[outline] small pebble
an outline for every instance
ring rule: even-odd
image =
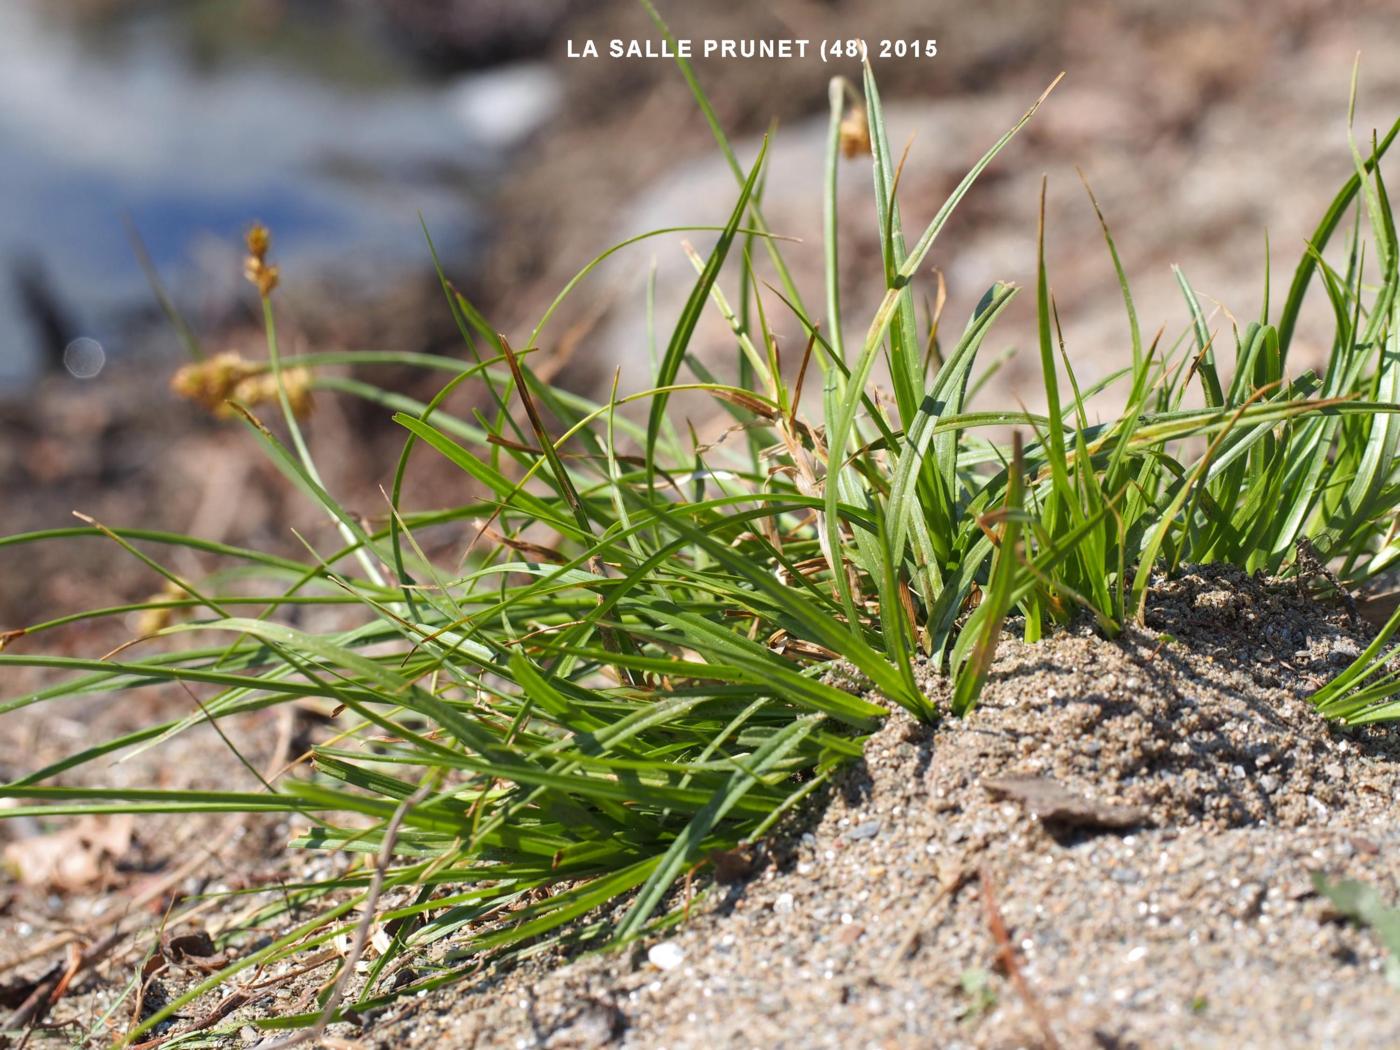
[[[669,971],[676,969],[684,962],[685,954],[682,948],[673,941],[663,941],[650,947],[647,954],[649,962],[660,970]]]
[[[862,840],[871,838],[878,834],[881,824],[879,820],[871,820],[858,825],[849,832],[849,838],[853,840]]]

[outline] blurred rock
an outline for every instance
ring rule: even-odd
[[[534,55],[551,40],[566,22],[601,6],[601,0],[384,0],[382,7],[410,47],[443,68],[459,69],[494,65]]]

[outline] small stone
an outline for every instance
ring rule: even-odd
[[[879,833],[881,825],[880,820],[872,820],[861,823],[850,831],[848,837],[853,840],[860,840],[872,838]]]
[[[647,951],[648,959],[651,964],[661,970],[668,971],[674,970],[682,964],[685,958],[685,954],[682,948],[673,941],[665,941],[654,945]]]
[[[774,913],[785,914],[793,912],[795,905],[795,900],[793,894],[789,892],[782,892],[774,899],[773,906]]]
[[[616,1006],[600,1000],[596,1000],[589,1003],[566,1019],[549,1037],[544,1044],[546,1050],[591,1050],[612,1044],[618,1041],[626,1027],[626,1018]]]
[[[1235,917],[1242,920],[1250,920],[1256,918],[1261,914],[1266,895],[1266,891],[1264,887],[1258,884],[1250,884],[1242,888],[1241,896],[1232,911]]]
[[[864,932],[865,928],[862,924],[851,924],[842,927],[835,937],[836,942],[844,946],[848,946],[853,944],[860,939]]]

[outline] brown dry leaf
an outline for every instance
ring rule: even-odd
[[[995,796],[1014,800],[1022,805],[1042,822],[1066,828],[1107,829],[1124,829],[1145,823],[1149,815],[1144,807],[1100,802],[1069,789],[1053,778],[1040,776],[1008,776],[999,778],[984,778],[981,785]]]
[[[207,958],[216,954],[217,947],[213,939],[207,931],[201,929],[178,935],[171,935],[163,938],[162,949],[171,960],[178,962],[190,958]]]
[[[731,885],[745,881],[757,871],[761,863],[761,852],[758,846],[748,843],[742,843],[734,849],[713,851],[707,857],[714,866],[716,881],[722,885]]]
[[[1380,630],[1400,606],[1400,590],[1393,590],[1389,592],[1372,594],[1359,596],[1357,603],[1359,614],[1373,629]],[[0,636],[0,643],[3,643],[3,636]]]
[[[75,891],[89,887],[100,880],[112,861],[123,856],[131,848],[135,819],[130,813],[98,816],[84,816],[75,823],[54,832],[32,836],[6,844],[3,855],[4,865],[22,885],[47,888],[60,891]]]

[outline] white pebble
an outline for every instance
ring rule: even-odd
[[[675,969],[681,965],[685,957],[684,951],[674,941],[666,941],[653,945],[648,951],[648,959],[651,964],[664,971],[669,971]]]
[[[789,892],[783,892],[776,897],[773,904],[773,909],[775,913],[785,914],[790,913],[794,910],[795,902],[793,894]]]

